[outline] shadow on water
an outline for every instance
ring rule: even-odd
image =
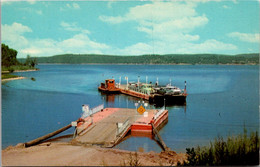
[[[146,100],[139,98],[122,94],[108,94],[101,92],[100,93],[100,94],[103,100],[104,104],[106,104],[106,106],[109,106],[109,104],[113,106],[115,106],[118,102],[120,106],[120,99],[122,104],[123,103],[125,102],[128,103],[135,103],[139,101],[146,103],[147,103],[155,108],[161,108],[165,106],[166,108],[169,107],[178,107],[176,108],[182,107],[186,110],[186,102],[184,103],[177,103],[173,101],[169,101],[165,100],[165,104],[164,101],[155,103],[154,102],[150,102],[147,100]]]

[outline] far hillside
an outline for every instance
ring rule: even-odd
[[[86,54],[71,54],[57,55],[49,57],[38,57],[37,60],[38,63],[49,63],[72,64],[251,64],[249,65],[259,64],[259,53],[254,53],[252,54],[246,54],[230,55],[208,54],[178,54],[156,55],[152,55],[130,56],[120,56],[108,55]],[[22,63],[26,59],[19,59]]]

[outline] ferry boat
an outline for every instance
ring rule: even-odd
[[[98,89],[103,92],[106,93],[122,93],[127,95],[132,96],[146,100],[149,100],[150,103],[162,104],[166,103],[167,104],[176,104],[185,105],[186,103],[186,95],[187,97],[186,88],[186,81],[185,84],[185,89],[183,90],[175,86],[167,85],[168,86],[163,86],[155,85],[144,83],[139,82],[137,83],[128,83],[125,85],[120,85],[120,83],[116,85],[114,79],[108,79],[104,81],[106,82],[105,83],[101,83],[101,85]]]
[[[120,93],[120,89],[119,88],[115,86],[115,80],[113,79],[107,79],[106,78],[105,83],[101,83],[101,84],[98,88],[99,91],[106,93]]]

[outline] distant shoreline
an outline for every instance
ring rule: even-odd
[[[58,64],[127,64],[142,65],[146,64],[152,65],[156,64],[157,65],[194,65],[201,64],[205,65],[210,64],[215,65],[219,64],[232,65],[244,65],[259,64],[259,53],[251,53],[249,54],[226,55],[214,54],[179,54],[151,55],[129,56],[118,56],[108,55],[86,54],[64,54],[52,56],[44,57],[37,57],[37,63],[40,64],[44,63],[45,64],[53,63]],[[25,62],[24,58],[19,59],[21,62]]]
[[[13,72],[28,72],[35,71],[39,71],[39,69],[31,69],[29,70],[16,70]]]
[[[132,63],[74,63],[76,64],[72,63],[38,63],[38,65],[260,65],[258,64],[189,64],[185,63],[173,64],[146,64],[136,63],[138,64]]]
[[[39,71],[39,69],[31,69],[27,70],[16,70],[12,72],[26,72],[35,71]],[[2,71],[2,74],[9,73],[9,71]]]

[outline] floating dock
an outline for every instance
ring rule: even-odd
[[[153,135],[153,126],[158,129],[165,124],[168,120],[168,110],[162,109],[158,110],[154,109],[146,110],[143,108],[139,109],[115,108],[105,108],[100,111],[93,114],[89,116],[78,122],[77,127],[77,136],[73,142],[89,145],[100,145],[103,147],[112,147],[119,143],[119,141],[125,137],[128,132],[134,133],[134,136],[144,136],[148,134]]]

